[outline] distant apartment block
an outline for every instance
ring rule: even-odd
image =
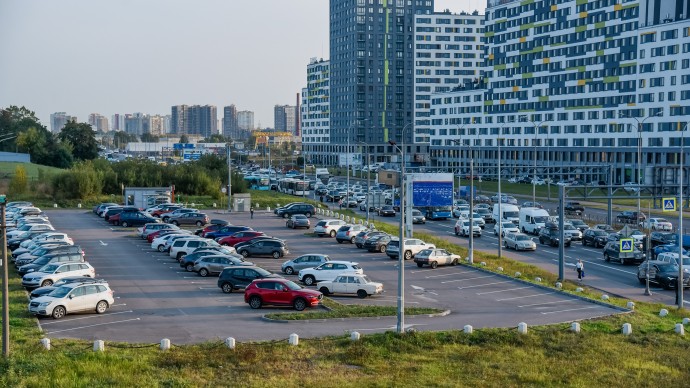
[[[106,132],[110,130],[109,126],[108,119],[104,116],[100,114],[96,113],[91,113],[88,118],[88,122],[92,127],[95,130],[99,132]]]
[[[68,122],[72,121],[76,122],[78,117],[68,115],[64,112],[56,112],[50,115],[51,131],[54,132],[60,132]]]
[[[124,115],[120,114],[113,114],[111,118],[111,130],[115,131],[119,131],[124,130]]]
[[[238,111],[237,114],[238,128],[245,131],[251,131],[255,128],[254,121],[254,112],[250,111]]]
[[[223,136],[228,138],[235,139],[239,137],[238,130],[238,123],[237,110],[235,104],[223,107],[223,119],[222,132]]]
[[[330,61],[312,58],[307,67],[307,87],[302,89],[300,111],[301,109],[301,130],[303,151],[308,159],[314,163],[323,164],[330,164],[329,160],[335,161],[332,154],[329,154],[328,147],[330,140],[330,132],[329,128],[330,114],[329,84],[330,78]]]
[[[198,135],[205,137],[218,133],[217,107],[210,105],[201,106],[197,105],[190,106],[186,105],[178,105],[171,108],[171,125],[173,133],[177,134]]]
[[[274,130],[281,132],[287,132],[295,134],[297,130],[297,118],[296,111],[297,107],[288,105],[276,105],[274,108]]]

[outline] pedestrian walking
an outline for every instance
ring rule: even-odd
[[[254,208],[252,207],[250,207],[250,216],[252,220],[254,216]]]
[[[581,281],[584,276],[584,264],[581,259],[578,259],[577,263],[576,264],[576,270],[578,274],[578,280]]]

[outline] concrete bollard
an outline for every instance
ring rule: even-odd
[[[609,296],[605,294],[604,293],[601,297],[601,299],[605,301],[609,300]]]
[[[361,336],[360,333],[355,331],[356,332],[352,332],[350,337],[351,341],[359,341]]]
[[[690,318],[686,318],[688,317],[684,318],[683,317],[682,323],[685,325],[690,324]]]
[[[341,214],[340,217],[341,220],[344,220],[345,218],[345,216]]]
[[[212,205],[213,208],[216,208],[217,207],[217,203],[214,202]]]
[[[52,206],[55,208],[58,208],[58,205],[56,203]]]
[[[659,316],[662,317],[666,317],[668,314],[668,310],[666,309],[661,309],[659,313]]]
[[[346,222],[349,223],[350,223],[350,216],[346,216],[345,219]]]
[[[160,341],[160,350],[165,351],[170,349],[171,344],[169,339],[165,338]]]
[[[270,212],[271,210],[270,206],[267,206],[267,211]]]
[[[82,204],[80,203],[76,206],[80,209],[82,208]]]
[[[585,290],[581,287],[577,287],[575,291],[576,292],[580,293],[584,291]]]
[[[486,266],[487,264],[487,263],[482,261],[481,263],[480,261],[480,265],[482,266]]]
[[[295,346],[297,346],[299,343],[299,336],[295,333],[294,333],[289,336],[289,344]]]
[[[503,272],[504,268],[503,270],[503,267],[499,267],[501,266],[497,267],[497,271],[499,272]]]
[[[102,340],[95,340],[93,346],[93,351],[96,352],[100,351],[101,352],[105,350],[104,347],[104,341]]]
[[[562,289],[562,283],[560,282],[556,282],[555,285],[556,288],[558,289]]]
[[[541,282],[542,280],[543,279],[539,277],[535,277],[535,281],[537,282]]]
[[[627,336],[632,334],[632,325],[629,323],[625,323],[622,327],[622,333]]]
[[[675,325],[675,332],[680,335],[683,336],[684,336],[684,328],[683,324],[679,323]]]
[[[235,339],[232,337],[227,337],[225,341],[225,345],[230,349],[235,349],[236,343]]]
[[[571,325],[571,331],[576,333],[580,333],[581,329],[580,324],[577,322],[573,322]]]
[[[631,301],[628,301],[626,305],[628,309],[634,310],[635,306],[635,303]]]
[[[51,350],[51,342],[49,338],[42,338],[40,341],[41,345],[47,350]]]
[[[469,325],[465,325],[463,328],[464,333],[468,334],[472,334],[473,332],[473,326]]]
[[[524,322],[520,322],[518,325],[518,333],[521,334],[527,334],[528,328],[527,329],[527,324]]]
[[[520,277],[522,275],[521,272],[517,271],[516,271],[514,275],[514,277]]]

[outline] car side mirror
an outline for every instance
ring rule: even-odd
[[[74,296],[70,294],[68,297],[69,299],[73,299]]]
[[[288,288],[284,287],[282,289],[283,292],[288,292],[289,291]]]

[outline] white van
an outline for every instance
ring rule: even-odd
[[[656,260],[659,261],[663,261],[669,263],[678,264],[678,258],[679,256],[677,252],[664,252],[657,255]],[[690,259],[687,255],[683,255],[683,268],[686,270],[690,269]]]
[[[524,233],[537,234],[540,229],[544,227],[546,222],[549,220],[549,215],[547,210],[534,207],[527,207],[519,210],[519,226],[520,230]]]
[[[512,222],[518,226],[519,220],[519,207],[511,204],[501,203],[500,205],[501,217],[499,217],[499,204],[495,204],[493,207],[493,222],[507,221]]]
[[[330,177],[330,173],[328,169],[326,168],[316,168],[315,174],[317,178],[324,176]]]

